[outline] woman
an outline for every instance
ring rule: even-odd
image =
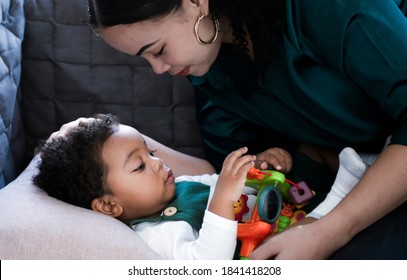
[[[201,127],[208,160],[219,170],[221,162],[229,152],[243,145],[257,153],[258,166],[265,169],[270,162],[268,149],[278,145],[290,150],[294,156],[293,176],[308,181],[320,195],[330,186],[337,168],[336,153],[348,145],[359,152],[381,153],[352,192],[328,215],[314,223],[300,227],[295,227],[277,236],[270,238],[252,257],[291,258],[363,258],[406,258],[407,241],[403,234],[407,226],[397,218],[407,214],[407,174],[404,170],[407,162],[407,40],[406,1],[378,0],[277,0],[251,1],[201,0],[123,1],[89,0],[91,23],[109,45],[127,54],[141,56],[148,60],[156,74],[166,73],[189,77],[196,90],[198,119]],[[391,135],[390,144],[383,149],[386,141]]]

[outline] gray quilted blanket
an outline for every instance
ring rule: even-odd
[[[15,161],[11,148],[13,139],[16,134],[14,127],[14,122],[17,118],[12,117],[19,112],[16,108],[17,92],[20,79],[21,65],[21,45],[24,33],[24,22],[23,0],[0,0],[0,6],[1,10],[0,19],[1,24],[0,27],[0,188],[14,178],[16,174]]]

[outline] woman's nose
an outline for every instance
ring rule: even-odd
[[[154,59],[149,59],[150,65],[152,66],[153,70],[156,74],[162,74],[166,72],[170,69],[171,66],[161,59],[159,58],[152,58]]]

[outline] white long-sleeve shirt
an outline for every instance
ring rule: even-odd
[[[237,231],[237,222],[219,216],[205,209],[205,211],[202,227],[199,232],[194,229],[186,221],[145,222],[134,225],[133,228],[148,245],[164,259],[232,259],[235,252]],[[190,181],[199,182],[209,186],[210,190],[207,207],[212,197],[218,177],[217,173],[212,175],[192,176],[181,176],[176,178],[176,182],[183,181]]]

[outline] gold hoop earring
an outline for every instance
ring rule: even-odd
[[[199,33],[199,27],[202,19],[206,17],[206,15],[202,14],[201,14],[195,24],[194,29],[197,41],[201,44],[204,45],[211,44],[215,42],[218,36],[219,31],[220,27],[219,20],[214,17],[213,17],[215,28],[215,32],[213,36],[210,40],[206,41],[200,38]]]

